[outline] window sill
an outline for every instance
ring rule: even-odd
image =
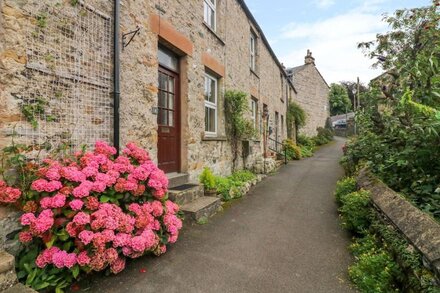
[[[203,25],[207,28],[210,33],[215,36],[220,43],[224,46],[227,44],[223,41],[223,40],[209,25],[204,21],[203,20]]]
[[[250,72],[259,79],[260,79],[259,75],[251,68],[250,67]]]
[[[224,136],[204,136],[203,138],[202,136],[202,141],[227,141],[227,138]]]

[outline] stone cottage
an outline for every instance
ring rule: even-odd
[[[303,65],[287,69],[287,73],[298,93],[295,101],[304,109],[307,114],[307,121],[305,126],[300,129],[300,133],[305,134],[309,136],[313,136],[317,134],[316,128],[320,127],[324,127],[327,119],[330,115],[329,96],[329,86],[322,75],[317,68],[315,63],[315,59],[312,55],[312,53],[309,49],[305,58],[305,64]]]
[[[74,1],[25,0],[21,1],[6,0],[1,2],[0,87],[0,146],[9,145],[13,131],[18,142],[55,145],[64,142],[76,149],[83,144],[91,145],[98,139],[113,142],[117,130],[120,146],[132,140],[147,149],[158,164],[168,173],[187,173],[194,180],[205,166],[209,166],[218,174],[227,175],[231,170],[231,149],[226,137],[223,107],[223,95],[226,90],[239,90],[249,94],[249,117],[260,132],[260,136],[250,142],[250,155],[241,163],[252,166],[254,160],[262,154],[262,118],[263,108],[268,114],[272,138],[281,141],[286,138],[286,111],[288,100],[295,95],[295,90],[257,23],[243,0],[165,1],[121,1],[119,21],[120,56],[118,89],[115,89],[114,64],[114,7],[104,0]],[[119,111],[115,112],[114,91],[120,92]]]
[[[33,145],[36,154],[40,149],[49,150],[61,145],[67,145],[69,149],[79,149],[82,145],[91,146],[99,139],[122,146],[131,141],[148,150],[153,160],[168,174],[173,186],[196,181],[203,168],[208,166],[218,175],[227,175],[231,172],[232,152],[225,130],[224,93],[228,90],[238,90],[247,93],[249,106],[248,116],[259,133],[256,138],[246,143],[246,150],[238,164],[251,168],[255,162],[263,157],[263,129],[270,129],[271,139],[281,142],[286,136],[286,112],[289,99],[295,99],[296,92],[283,67],[275,55],[261,29],[243,0],[160,1],[156,0],[125,0],[116,5],[120,1],[96,0],[61,1],[45,0],[2,0],[0,6],[0,148],[5,147],[13,141]],[[17,228],[14,213],[0,209],[0,250],[5,247],[14,252],[5,241],[7,234]]]

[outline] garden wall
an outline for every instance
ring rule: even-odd
[[[397,231],[403,235],[414,248],[422,254],[424,259],[424,263],[427,268],[434,272],[438,280],[440,280],[440,224],[433,219],[428,215],[414,206],[400,195],[391,189],[382,182],[370,174],[367,169],[362,169],[357,178],[358,187],[370,191],[373,204],[378,211],[394,226]]]

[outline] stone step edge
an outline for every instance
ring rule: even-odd
[[[216,214],[221,207],[221,199],[214,197],[204,197],[199,198],[190,203],[181,206],[181,210],[187,215],[187,219],[197,221],[204,217],[208,218]]]
[[[194,184],[195,186],[189,188],[184,190],[168,190],[168,198],[180,206],[187,204],[199,198],[204,196],[204,189],[203,185],[199,184]]]

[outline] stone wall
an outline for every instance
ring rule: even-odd
[[[126,0],[121,7],[121,33],[126,33],[140,27],[139,33],[121,53],[121,145],[133,141],[149,151],[154,160],[157,156],[157,116],[152,114],[152,109],[157,106],[158,44],[166,46],[180,56],[180,68],[182,116],[181,121],[181,171],[190,173],[191,180],[195,180],[204,167],[209,165],[215,173],[225,175],[231,172],[231,148],[226,139],[222,97],[225,91],[231,89],[244,91],[258,100],[259,117],[265,103],[269,107],[270,126],[274,127],[276,111],[283,116],[283,131],[279,122],[279,141],[286,137],[286,116],[287,98],[281,86],[286,77],[278,61],[274,59],[256,23],[248,17],[249,13],[243,1],[233,0],[218,1],[217,12],[217,29],[215,33],[203,22],[203,1],[142,1]],[[0,147],[7,145],[11,142],[10,134],[19,128],[16,140],[28,143],[42,143],[46,141],[66,142],[75,148],[84,143],[91,144],[98,139],[112,141],[112,66],[104,56],[113,49],[107,46],[108,38],[98,35],[89,44],[94,49],[86,52],[87,46],[75,51],[75,42],[87,45],[85,37],[95,36],[82,21],[95,13],[108,18],[113,26],[112,14],[113,8],[106,0],[81,1],[72,7],[71,1],[29,0],[5,0],[0,2],[0,132]],[[204,75],[207,70],[219,77],[218,136],[206,138],[204,132]],[[44,101],[45,113],[36,115],[37,125],[33,127],[22,114],[22,106],[27,103],[33,103],[41,97]],[[248,158],[240,160],[240,165],[252,166],[254,161],[262,154],[262,141],[261,137],[250,143],[252,152]],[[249,67],[249,44],[251,29],[257,36],[257,67],[254,73]],[[84,80],[93,88],[83,86],[84,72],[99,65],[100,74]],[[104,87],[106,99],[87,101],[88,96],[97,96],[96,86]],[[87,55],[75,65],[80,72],[70,72],[65,63]],[[65,29],[75,27],[75,21],[83,32],[78,34]],[[69,47],[62,47],[67,37]],[[64,35],[50,35],[62,31]],[[69,84],[69,78],[75,82]]]
[[[358,186],[371,192],[371,197],[374,205],[381,214],[383,214],[396,230],[404,236],[414,248],[422,254],[427,267],[434,272],[438,280],[440,280],[440,224],[425,213],[417,208],[401,196],[392,190],[379,180],[371,175],[367,169],[362,169],[357,178]]]
[[[300,129],[300,132],[309,136],[313,136],[317,134],[316,128],[325,126],[326,120],[330,115],[329,102],[329,87],[317,69],[314,62],[301,66],[301,69],[296,71],[293,76],[293,83],[298,93],[295,101],[307,112],[307,118],[306,125]]]

